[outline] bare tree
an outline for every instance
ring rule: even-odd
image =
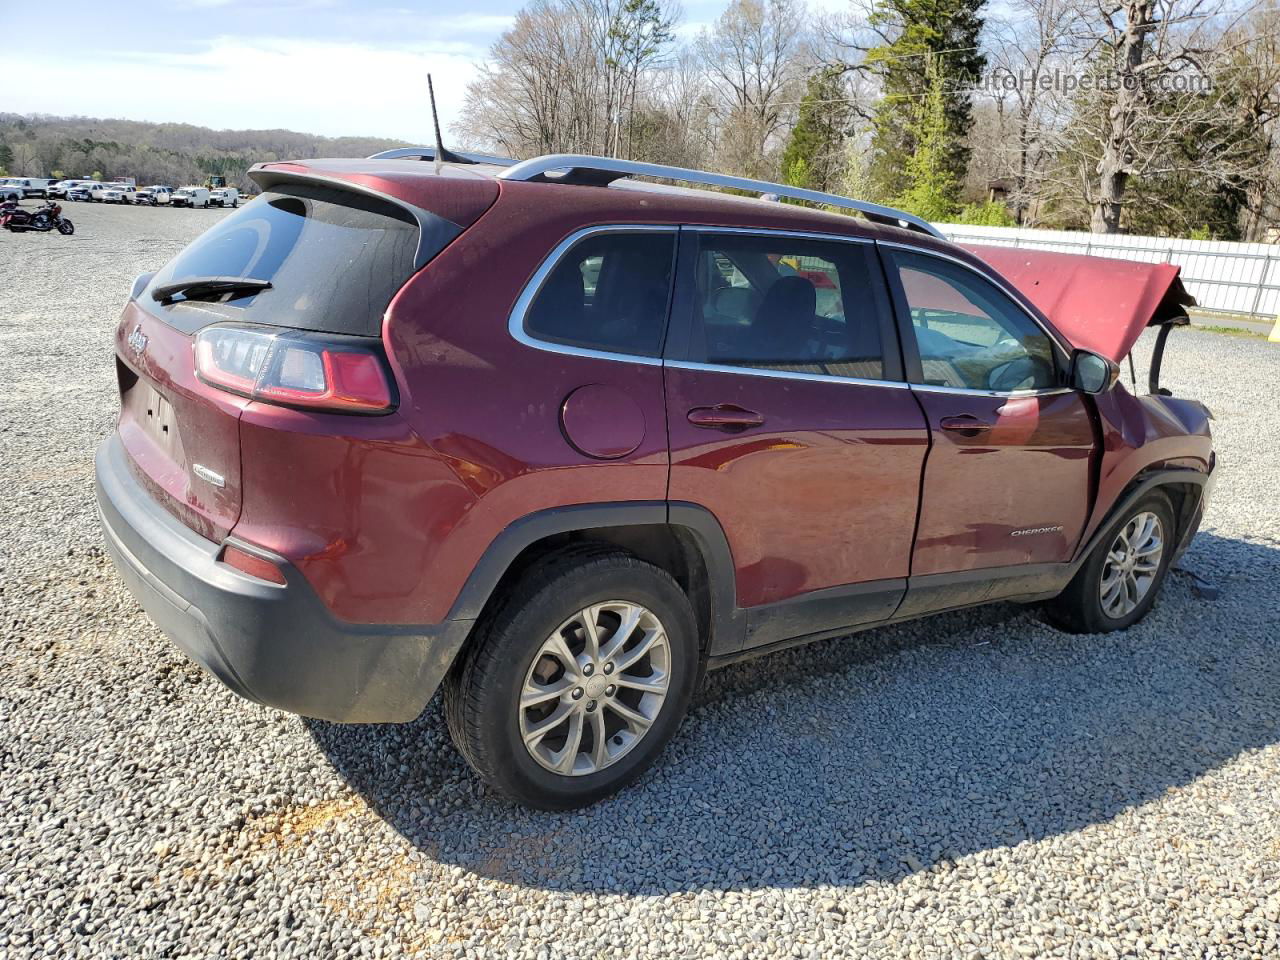
[[[1090,213],[1090,230],[1101,234],[1120,231],[1127,190],[1132,178],[1168,175],[1192,166],[1205,178],[1224,183],[1240,177],[1249,162],[1232,145],[1233,136],[1216,122],[1229,107],[1214,80],[1242,42],[1229,39],[1241,13],[1228,9],[1224,0],[1099,0],[1082,35],[1088,43],[1084,56],[1098,67],[1101,109],[1091,119],[1086,112],[1077,113],[1073,121],[1087,128],[1087,141],[1075,136],[1075,144],[1088,144],[1076,161]],[[1214,139],[1189,157],[1169,149],[1189,126],[1204,130]],[[1088,172],[1086,157],[1093,162],[1092,177]]]
[[[1238,86],[1241,127],[1252,140],[1260,165],[1242,183],[1243,199],[1239,226],[1242,240],[1255,242],[1264,240],[1267,227],[1280,221],[1280,208],[1273,199],[1280,190],[1280,137],[1276,134],[1280,121],[1280,10],[1274,1],[1242,25],[1238,32],[1246,39],[1238,54],[1231,78]]]
[[[733,0],[714,26],[700,35],[696,46],[717,98],[720,166],[731,172],[754,176],[772,175],[781,134],[796,110],[807,65],[800,56],[804,49],[803,10],[794,0]]]
[[[687,46],[680,49],[674,57],[653,72],[633,114],[636,128],[633,156],[639,159],[697,168],[713,165],[716,146],[715,116],[717,107],[715,92],[702,68],[701,59],[693,49]]]
[[[13,172],[20,176],[39,176],[42,172],[40,162],[35,146],[27,141],[20,141],[12,145],[13,160],[12,165]]]
[[[1081,0],[1008,0],[998,17],[989,18],[985,52],[992,70],[984,90],[990,99],[989,109],[978,108],[971,137],[971,173],[988,173],[1011,182],[1010,198],[1015,219],[1022,224],[1040,193],[1040,180],[1052,156],[1050,146],[1067,108],[1058,79],[1074,67],[1071,57],[1076,39],[1084,24]]]
[[[631,150],[631,119],[645,83],[669,49],[676,12],[666,0],[536,0],[517,14],[514,25],[494,43],[488,60],[468,88],[462,119],[455,129],[468,142],[497,148],[514,156],[551,152],[621,154]]]

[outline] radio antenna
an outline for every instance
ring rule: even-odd
[[[434,166],[436,175],[440,174],[444,162],[464,163],[469,161],[455,155],[444,147],[437,112],[431,75],[428,73],[428,84],[430,104],[435,137],[435,147]]]

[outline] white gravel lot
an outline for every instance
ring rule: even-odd
[[[712,674],[676,742],[638,786],[585,812],[551,815],[514,808],[487,796],[450,746],[436,701],[413,725],[343,727],[300,719],[242,702],[183,658],[142,616],[99,549],[92,490],[92,451],[112,425],[117,402],[109,336],[134,274],[157,267],[220,212],[66,205],[76,236],[0,234],[0,840],[0,957],[821,957],[1273,957],[1280,954],[1280,424],[1280,347],[1258,340],[1181,330],[1172,337],[1164,380],[1178,392],[1204,399],[1215,412],[1221,475],[1208,522],[1182,564],[1222,588],[1217,601],[1198,598],[1188,577],[1175,574],[1150,618],[1124,635],[1069,636],[1050,629],[1029,609],[1006,604],[814,645]]]

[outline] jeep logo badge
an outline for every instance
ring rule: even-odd
[[[126,341],[129,346],[136,354],[141,354],[145,349],[149,339],[142,333],[141,324],[138,324],[128,336]]]

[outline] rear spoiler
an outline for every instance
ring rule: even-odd
[[[270,164],[256,164],[247,175],[264,191],[282,184],[301,184],[327,187],[361,195],[394,205],[407,213],[419,226],[419,239],[414,261],[415,269],[421,268],[463,231],[461,226],[390,193],[345,177],[317,173],[304,169],[282,169]]]

